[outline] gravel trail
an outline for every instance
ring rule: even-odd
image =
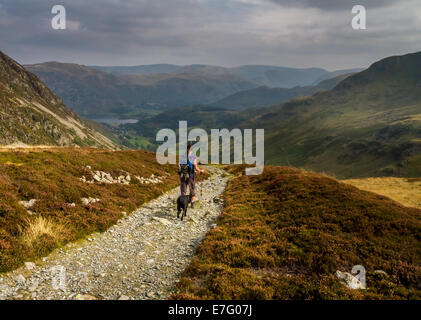
[[[227,178],[222,170],[210,166],[208,170],[212,175],[208,180],[197,184],[197,195],[200,200],[200,208],[188,210],[187,217],[181,222],[176,216],[176,200],[179,195],[179,187],[146,204],[110,228],[107,232],[94,234],[89,239],[67,245],[34,263],[30,262],[21,268],[9,273],[0,275],[0,299],[77,299],[81,300],[92,299],[167,299],[172,292],[181,274],[190,262],[196,248],[208,231],[216,226],[215,222],[222,209],[222,204],[219,198],[226,185]],[[201,186],[204,194],[199,195]]]

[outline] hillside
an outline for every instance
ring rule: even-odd
[[[112,151],[84,148],[51,148],[45,149],[28,149],[0,150],[0,272],[14,269],[27,261],[32,261],[45,256],[52,250],[65,244],[85,237],[92,233],[105,231],[125,215],[136,209],[146,202],[177,186],[179,182],[176,166],[162,166],[156,163],[155,153],[141,151]]]
[[[313,84],[314,85],[316,85],[323,81],[338,77],[342,75],[358,73],[364,70],[363,68],[353,68],[355,69],[350,69],[338,70],[330,72],[329,73],[322,76],[316,80]]]
[[[94,146],[108,148],[118,148],[115,144],[66,107],[61,99],[53,94],[36,76],[26,70],[14,60],[0,52],[0,145],[17,144],[40,145],[79,146]]]
[[[145,103],[161,106],[166,109],[187,105],[202,104],[206,104],[215,101],[239,91],[255,88],[255,84],[237,76],[230,74],[207,74],[185,73],[177,73],[175,74],[130,75],[128,76],[121,75],[122,78],[137,86],[135,90],[143,90],[146,95],[142,97]]]
[[[295,86],[305,86],[310,85],[319,78],[324,75],[328,74],[328,71],[320,68],[312,68],[302,69],[282,67],[252,65],[251,65],[249,66],[241,66],[236,68],[232,68],[231,71],[235,74],[249,80],[264,86],[273,87],[291,88]]]
[[[421,76],[419,72],[421,64],[421,52],[402,56],[390,57],[375,63],[368,69],[347,78],[338,85],[333,90],[317,94],[311,97],[293,100],[267,109],[265,113],[242,126],[266,129],[266,159],[271,164],[289,164],[335,175],[339,177],[388,176],[401,176],[408,177],[421,175]]]
[[[99,70],[108,73],[119,75],[119,74],[134,75],[155,74],[170,73],[179,69],[180,66],[168,64],[156,64],[152,65],[128,66],[88,66],[91,68]]]
[[[243,167],[236,166],[229,169],[236,177],[229,182],[223,196],[225,207],[216,228],[209,232],[198,248],[190,266],[185,271],[172,299],[220,299],[224,300],[271,299],[421,299],[421,253],[419,243],[421,231],[421,210],[405,207],[385,197],[361,190],[322,175],[284,167],[267,167],[261,176],[242,176]],[[367,290],[350,290],[336,277],[336,271],[351,272],[353,265],[363,265],[366,270]]]
[[[408,178],[386,177],[368,177],[370,178],[342,180],[342,182],[353,185],[362,190],[368,191],[383,195],[396,201],[406,206],[421,209],[421,194],[419,191],[421,187],[421,178]]]
[[[34,73],[44,81],[54,93],[63,98],[64,102],[71,108],[80,115],[89,118],[104,117],[118,113],[132,112],[137,106],[141,104],[142,94],[135,89],[129,82],[116,76],[80,65],[74,64],[68,64],[53,62],[43,63],[43,64],[30,65],[24,66],[29,70]]]
[[[304,96],[310,96],[318,92],[332,89],[343,80],[352,74],[344,74],[321,82],[314,86],[299,87],[299,86],[292,88],[270,88],[265,86],[236,93],[212,104],[214,106],[230,109],[240,109],[254,107],[263,107],[279,103],[285,102],[292,99]]]

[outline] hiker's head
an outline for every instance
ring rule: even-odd
[[[187,148],[187,154],[190,154],[192,150],[193,144],[192,143],[188,143]]]

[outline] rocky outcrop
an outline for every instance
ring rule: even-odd
[[[117,175],[113,176],[111,173],[97,170],[93,171],[92,170],[91,166],[86,166],[86,174],[79,179],[83,182],[92,184],[96,183],[113,184],[123,184],[128,185],[132,180],[132,175],[126,171],[122,171]],[[156,184],[164,182],[166,177],[162,176],[156,176],[152,173],[151,176],[147,178],[134,175],[133,177],[137,180],[142,184]]]
[[[101,199],[89,197],[90,198],[81,198],[81,203],[86,206],[88,206],[101,201]]]
[[[39,200],[35,199],[30,199],[32,200],[24,201],[26,200],[19,201],[19,205],[20,203],[27,211],[29,215],[33,215],[34,213],[34,212],[30,210],[36,203]]]
[[[347,272],[342,272],[338,270],[337,270],[335,274],[337,278],[341,280],[341,282],[345,285],[350,289],[356,290],[361,289],[363,290],[367,288],[366,287],[365,284],[361,282],[358,278],[351,274]]]
[[[25,200],[18,202],[24,207],[26,208],[24,209],[29,209],[33,207],[36,204],[37,200],[38,199],[32,199],[28,201],[23,201]]]

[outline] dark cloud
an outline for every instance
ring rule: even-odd
[[[51,48],[58,48],[75,51],[79,50],[81,55],[87,51],[104,51],[110,53],[144,47],[177,47],[186,45],[184,34],[177,33],[177,26],[183,28],[183,18],[188,17],[193,21],[197,15],[197,8],[188,0],[172,1],[139,1],[127,0],[123,1],[107,0],[66,0],[60,2],[66,7],[68,26],[68,30],[62,31],[53,30],[50,25],[52,16],[51,9],[58,1],[24,0],[0,0],[2,5],[0,24],[1,28],[0,35],[3,43],[7,43],[15,45],[20,44],[22,48],[36,46],[45,48],[46,53]],[[167,10],[170,14],[163,14],[163,9]],[[206,19],[201,18],[202,22],[206,23]]]
[[[334,0],[266,0],[283,6],[302,7],[306,7],[317,8],[325,10],[350,10],[355,5],[364,5],[368,9],[383,7],[388,6],[398,1],[394,0]]]
[[[319,66],[331,69],[364,66],[375,60],[389,55],[415,51],[417,44],[421,43],[421,20],[417,14],[421,9],[420,0],[359,0],[355,3],[367,5],[368,14],[368,31],[355,31],[351,29],[351,9],[354,1],[324,0],[124,0],[0,0],[0,49],[23,63],[32,63],[52,60],[85,64],[124,65],[163,63],[185,64],[198,63],[225,65],[256,64],[272,64],[301,67]],[[57,31],[51,28],[51,8],[58,3],[63,4],[67,10],[68,30]],[[326,9],[324,14],[314,8]]]

